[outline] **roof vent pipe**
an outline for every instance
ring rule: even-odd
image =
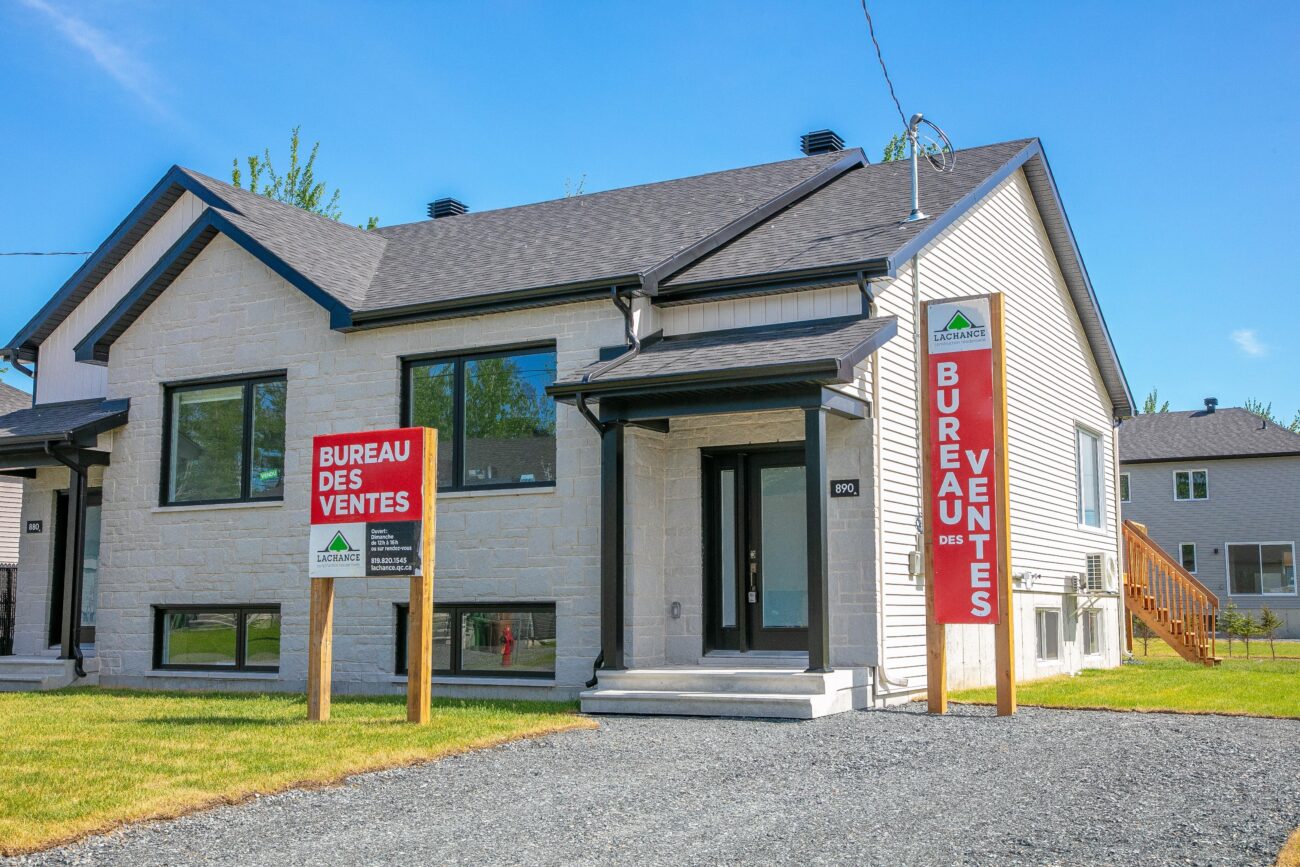
[[[1215,412],[1219,402],[1217,398],[1211,397],[1204,398],[1205,411],[1211,414]]]
[[[801,151],[808,156],[825,153],[838,152],[844,150],[844,142],[838,134],[828,129],[824,129],[807,133],[801,136]]]
[[[448,198],[436,199],[428,205],[428,216],[434,219],[465,214],[468,210],[465,204],[454,198]]]

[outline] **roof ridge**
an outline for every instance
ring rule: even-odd
[[[220,180],[188,167],[177,165],[178,169],[205,186],[217,186],[216,192],[234,193],[237,198],[248,198],[251,203],[276,209],[286,209],[286,213],[296,212],[297,214],[311,218],[327,226],[343,228],[360,236],[377,237],[382,239],[382,235],[376,235],[369,231],[353,225],[341,219],[337,219],[311,211],[301,207],[274,199],[257,192]],[[237,209],[237,215],[256,221],[254,216]]]

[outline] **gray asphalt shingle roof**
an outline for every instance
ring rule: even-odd
[[[901,222],[910,209],[910,162],[902,161],[873,164],[850,170],[818,191],[663,283],[664,290],[742,276],[788,272],[884,259],[916,237],[926,227],[924,222]],[[933,217],[942,214],[1033,141],[1021,140],[957,151],[954,171],[940,174],[922,163],[918,177],[922,208]]]
[[[1223,408],[1211,413],[1204,410],[1140,414],[1121,423],[1118,433],[1120,461],[1126,463],[1232,457],[1245,457],[1300,454],[1300,435],[1240,408]]]
[[[5,383],[0,383],[0,416],[18,410],[30,407],[32,403],[32,395]]]
[[[10,412],[0,417],[0,447],[54,439],[70,438],[78,435],[91,436],[125,423],[130,401],[123,399],[111,400],[96,398],[85,400],[41,404]]]
[[[729,379],[741,374],[756,377],[796,370],[807,373],[807,381],[844,382],[852,378],[851,368],[897,333],[896,317],[857,317],[718,331],[664,338],[645,346],[640,354],[597,376],[605,363],[595,363],[556,382],[554,392],[559,394],[606,389],[616,384],[638,384],[685,377],[702,381]]]

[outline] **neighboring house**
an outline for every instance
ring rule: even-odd
[[[307,667],[309,441],[316,434],[412,424],[440,429],[434,670],[441,694],[573,698],[596,673],[586,709],[802,717],[910,698],[925,690],[926,658],[919,494],[915,305],[924,299],[1002,291],[1006,300],[1010,501],[1020,677],[1119,664],[1121,615],[1113,581],[1119,541],[1113,421],[1131,413],[1131,398],[1037,139],[961,150],[953,173],[923,173],[920,201],[931,218],[908,223],[910,170],[905,163],[872,164],[829,132],[805,137],[804,158],[481,213],[447,199],[430,205],[431,220],[366,232],[289,207],[188,170],[174,167],[7,347],[9,358],[36,363],[36,408],[0,418],[0,464],[29,477],[23,516],[55,531],[23,536],[18,652],[68,661],[93,640],[85,665],[109,685],[301,690]],[[400,691],[405,669],[405,584],[373,580],[338,582],[333,655],[336,690]],[[953,686],[993,682],[992,629],[951,627],[948,653]],[[1086,598],[1073,591],[1086,571],[1112,582]],[[859,496],[829,497],[830,480],[859,479]]]
[[[1266,604],[1288,623],[1279,635],[1300,638],[1300,598],[1297,594],[1295,550],[1300,537],[1300,435],[1240,408],[1217,408],[1215,399],[1207,399],[1205,410],[1141,414],[1123,422],[1119,429],[1121,471],[1120,482],[1124,517],[1146,525],[1151,538],[1218,596],[1223,607],[1231,602],[1254,615]]]
[[[0,569],[16,567],[18,561],[23,488],[23,480],[10,477],[0,476]],[[4,383],[0,383],[0,416],[30,407],[33,395]]]

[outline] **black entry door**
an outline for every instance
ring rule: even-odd
[[[808,617],[805,475],[802,449],[769,449],[749,451],[722,451],[706,453],[704,461],[706,649],[755,650],[806,650]]]
[[[91,644],[95,639],[95,623],[97,611],[100,540],[100,517],[102,509],[102,490],[88,489],[86,503],[85,551],[83,561],[82,600],[80,643]],[[68,536],[68,492],[60,491],[57,495],[55,521],[55,548],[52,574],[49,643],[55,645],[61,642],[64,600],[64,587],[67,554],[72,543]]]

